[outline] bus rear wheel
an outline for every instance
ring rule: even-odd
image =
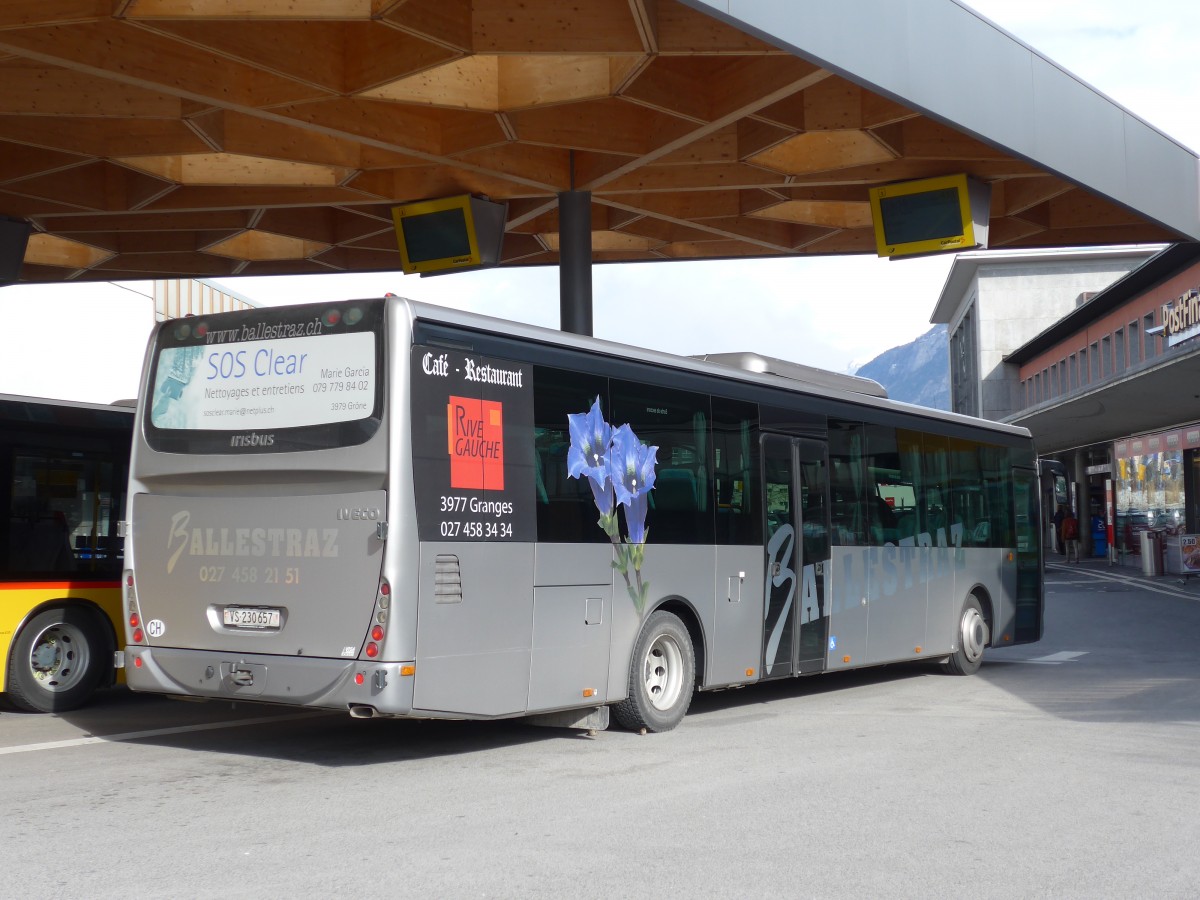
[[[644,624],[631,658],[627,699],[617,704],[613,711],[618,722],[627,729],[638,731],[664,732],[674,729],[683,718],[691,702],[695,681],[695,655],[690,636],[682,621],[672,613],[660,610],[651,614]]]
[[[989,631],[979,599],[972,593],[964,602],[956,636],[957,649],[942,665],[942,670],[948,674],[961,675],[971,675],[978,671],[981,665],[985,648],[989,641]]]
[[[85,609],[65,607],[47,610],[37,615],[26,624],[14,641],[10,658],[6,688],[8,700],[20,709],[36,712],[62,712],[77,708],[88,701],[100,683],[106,669],[104,654],[109,644],[92,614]]]

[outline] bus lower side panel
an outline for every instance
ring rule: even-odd
[[[473,542],[439,542],[422,544],[417,626],[417,671],[414,705],[421,710],[446,710],[470,716],[491,717],[558,710],[619,701],[627,695],[630,656],[642,622],[639,600],[645,612],[667,602],[676,605],[698,638],[704,688],[753,681],[761,661],[763,568],[761,548],[647,544],[641,571],[614,571],[611,544],[492,544]],[[461,585],[461,594],[440,593],[436,585],[447,580],[447,566],[454,566],[449,580]]]
[[[398,663],[152,648],[132,650],[126,679],[137,690],[339,709],[368,705],[382,714],[472,718],[497,718],[616,702],[626,695],[631,652],[642,620],[634,600],[639,573],[631,573],[630,584],[611,568],[611,548],[602,545],[432,544],[423,546],[415,676],[400,676]],[[935,659],[953,652],[963,600],[973,591],[986,599],[994,622],[993,646],[1011,631],[1016,609],[1003,588],[1012,577],[1012,553],[998,548],[910,547],[834,547],[824,566],[825,578],[818,613],[829,618],[826,670],[839,670],[912,659]],[[673,602],[702,638],[697,655],[703,666],[703,689],[756,681],[762,676],[764,564],[761,547],[648,546],[640,575],[649,608]],[[451,555],[459,560],[462,594],[455,602],[440,602],[433,588],[437,568]]]

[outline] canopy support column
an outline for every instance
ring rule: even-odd
[[[591,270],[592,258],[591,229],[591,192],[570,190],[558,194],[559,214],[560,328],[565,332],[589,336],[593,335],[593,312]]]

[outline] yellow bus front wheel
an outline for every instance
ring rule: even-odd
[[[99,685],[107,669],[106,653],[111,653],[110,643],[91,611],[77,607],[60,607],[46,610],[36,615],[21,629],[12,645],[7,682],[7,698],[19,708],[37,712],[61,712],[77,708],[87,702]]]

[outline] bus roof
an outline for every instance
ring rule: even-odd
[[[534,342],[575,349],[585,352],[622,358],[732,380],[784,389],[790,391],[841,400],[853,404],[901,411],[931,419],[979,428],[1016,436],[1031,437],[1030,431],[1026,428],[888,399],[884,389],[869,379],[842,375],[797,363],[779,360],[798,374],[803,369],[810,377],[800,377],[770,368],[747,368],[717,360],[740,358],[750,362],[756,359],[768,364],[773,358],[750,353],[704,355],[699,357],[688,357],[503,319],[434,305],[393,296],[389,301],[406,307],[412,320],[422,320],[515,337]],[[868,385],[877,385],[878,393],[869,389]]]
[[[136,401],[123,399],[108,404],[57,398],[48,398],[23,395],[0,393],[0,404],[4,405],[5,412],[9,410],[14,406],[23,405],[32,405],[49,406],[73,409],[87,409],[91,410],[132,414],[136,411]]]

